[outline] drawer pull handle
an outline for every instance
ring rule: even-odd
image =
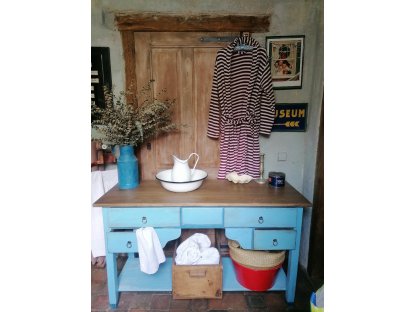
[[[262,216],[260,216],[258,220],[258,221],[261,225],[264,221],[264,220]]]
[[[142,217],[142,223],[145,224],[147,223],[147,218],[146,217]]]
[[[277,246],[278,244],[278,243],[277,239],[273,239],[273,246]]]
[[[194,278],[201,278],[205,277],[207,272],[205,271],[207,270],[201,271],[191,271],[193,270],[189,271],[189,273],[188,273],[191,278],[193,277]]]
[[[128,241],[126,245],[127,248],[131,248],[132,246],[132,245],[131,241]]]

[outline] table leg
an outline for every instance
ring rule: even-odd
[[[109,304],[111,308],[116,308],[118,303],[119,294],[118,291],[118,286],[117,265],[117,254],[111,253],[107,253],[107,262],[106,266],[107,270],[107,276],[108,292]]]
[[[106,262],[107,278],[108,296],[109,304],[112,309],[117,307],[119,295],[118,290],[119,283],[118,279],[117,262],[117,254],[115,253],[108,252],[108,233],[112,230],[109,226],[109,208],[103,208],[103,214],[104,232],[106,244]]]
[[[288,265],[287,272],[286,287],[286,291],[285,295],[287,303],[293,303],[295,297],[296,285],[298,266],[300,247],[300,242],[302,225],[302,221],[303,209],[299,207],[297,213],[297,217],[296,232],[297,230],[296,239],[296,248],[288,252]]]

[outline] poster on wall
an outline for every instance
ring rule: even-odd
[[[273,125],[272,130],[274,132],[306,132],[307,116],[307,103],[280,103],[275,105],[275,116]]]
[[[273,85],[273,89],[298,89],[302,88],[303,65],[304,43],[305,36],[301,35],[299,36],[272,36],[266,37],[266,49],[270,61],[271,73]]]
[[[110,60],[110,49],[107,47],[91,47],[91,103],[103,108],[105,107],[104,87],[105,85],[110,91],[112,87],[111,71]],[[91,120],[94,120],[98,117],[94,114],[91,114]]]
[[[105,108],[104,93],[103,87],[107,86],[110,91],[112,87],[111,73],[110,58],[110,51],[108,47],[91,47],[91,102],[95,104],[100,107]]]

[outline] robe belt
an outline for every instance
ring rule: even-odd
[[[253,117],[251,116],[246,117],[242,118],[228,118],[224,116],[222,116],[222,123],[224,126],[224,128],[232,129],[236,126],[240,126],[241,129],[246,131],[249,132],[254,135],[256,134],[256,129],[258,133],[258,127],[256,127],[256,124]]]

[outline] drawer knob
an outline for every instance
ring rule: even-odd
[[[261,215],[258,219],[258,221],[261,225],[264,221],[264,220],[262,216]]]
[[[277,246],[278,244],[278,243],[277,239],[273,239],[273,246]]]
[[[126,245],[127,248],[131,248],[132,246],[132,245],[131,241],[128,241]]]
[[[147,218],[146,217],[142,217],[142,223],[145,224],[147,223]]]

